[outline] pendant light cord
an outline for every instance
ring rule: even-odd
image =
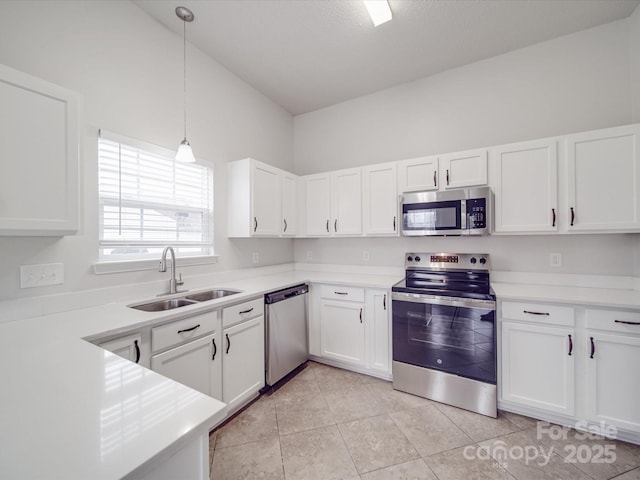
[[[183,99],[184,121],[184,138],[186,141],[187,135],[187,122],[186,99],[186,24],[186,20],[183,20],[183,81]]]

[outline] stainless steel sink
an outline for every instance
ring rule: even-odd
[[[197,303],[197,301],[185,299],[186,298],[175,298],[173,299],[159,300],[155,301],[131,306],[132,308],[144,311],[153,312],[164,311],[195,304]]]
[[[220,298],[242,292],[238,290],[220,289],[213,289],[211,290],[205,291],[188,295],[184,298],[191,300],[202,302]]]

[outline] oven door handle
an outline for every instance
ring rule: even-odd
[[[415,303],[432,304],[469,308],[479,308],[491,310],[495,310],[496,304],[494,300],[487,300],[456,297],[450,297],[422,294],[416,294],[400,292],[392,292],[392,300]]]

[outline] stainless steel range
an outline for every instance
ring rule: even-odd
[[[396,389],[493,417],[497,416],[495,308],[495,298],[489,283],[489,256],[484,254],[408,253],[405,257],[405,279],[392,287],[393,335],[393,385]]]

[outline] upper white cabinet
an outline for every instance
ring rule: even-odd
[[[439,163],[440,181],[441,189],[445,189],[475,186],[486,185],[488,180],[487,165],[487,149],[480,149],[441,155],[439,157]]]
[[[439,186],[438,164],[438,160],[437,156],[432,156],[428,157],[423,157],[404,160],[397,162],[398,193],[414,191],[419,191],[438,190]]]
[[[4,66],[0,64],[0,235],[64,235],[77,233],[78,228],[79,192],[79,96],[66,89]]]
[[[336,171],[325,174],[309,175],[302,178],[305,194],[305,219],[307,236],[323,236],[360,235],[362,231],[362,178],[361,169],[356,168]]]
[[[625,231],[640,229],[640,152],[639,147],[640,125],[631,125],[570,135],[566,137],[567,173],[567,210],[563,216],[567,219],[568,231],[582,231],[614,230]]]
[[[363,214],[364,234],[369,235],[398,235],[398,211],[399,205],[397,191],[397,167],[395,163],[387,163],[363,167],[362,171],[364,187],[363,194]]]
[[[228,163],[228,237],[276,237],[282,234],[290,235],[295,226],[295,215],[291,215],[291,208],[295,203],[295,176],[284,171],[253,159],[249,158]],[[289,182],[291,178],[294,185],[293,190]],[[285,233],[285,220],[287,225]],[[285,187],[287,189],[285,198]]]
[[[281,206],[281,236],[295,236],[297,233],[297,217],[298,213],[297,192],[297,176],[286,172],[281,175]]]
[[[558,231],[558,207],[557,203],[558,187],[557,167],[558,163],[557,146],[557,138],[499,146],[492,149],[490,155],[491,182],[495,197],[495,233],[541,233]]]

